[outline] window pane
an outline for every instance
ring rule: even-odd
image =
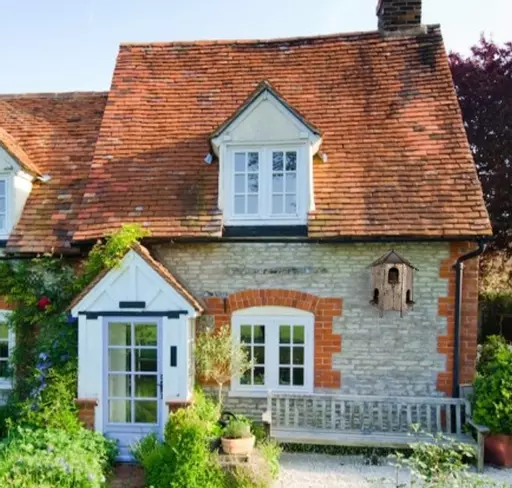
[[[252,361],[252,347],[250,346],[243,346],[243,350],[247,356],[248,360],[251,361]]]
[[[265,326],[261,325],[256,325],[258,326],[254,326],[254,343],[257,344],[261,344],[265,342]]]
[[[131,375],[109,375],[109,397],[131,397]]]
[[[256,195],[249,195],[248,198],[248,208],[247,213],[250,214],[257,214],[258,212],[258,196]]]
[[[109,323],[109,345],[131,345],[131,323]]]
[[[304,365],[304,348],[302,347],[294,347],[293,350],[293,364],[296,365]]]
[[[234,199],[234,210],[235,214],[245,214],[245,197],[243,196],[235,196]]]
[[[109,359],[109,371],[131,371],[131,353],[130,349],[121,348],[119,349],[109,349],[108,353]]]
[[[281,365],[285,365],[290,364],[290,347],[286,346],[284,347],[280,347],[279,350],[279,362]]]
[[[6,222],[5,215],[0,215],[0,229],[5,229]]]
[[[135,423],[150,423],[152,424],[157,423],[157,401],[135,401]]]
[[[290,368],[279,368],[279,384],[282,385],[290,385]]]
[[[245,175],[235,175],[235,193],[245,193],[246,190],[245,185]]]
[[[6,181],[4,180],[0,180],[0,195],[5,195],[6,185]]]
[[[291,329],[289,325],[281,325],[279,331],[279,337],[280,343],[285,344],[291,343],[290,342],[290,335]]]
[[[250,343],[252,342],[252,338],[251,333],[252,327],[249,325],[242,325],[240,329],[240,341],[243,343]]]
[[[1,213],[5,213],[6,208],[5,201],[5,197],[0,197],[0,211]]]
[[[281,193],[284,191],[283,186],[283,174],[281,173],[274,173],[272,176],[272,189],[273,193]]]
[[[295,193],[296,191],[296,174],[294,173],[290,173],[286,174],[286,192],[291,193]]]
[[[283,171],[283,153],[281,152],[273,152],[273,161],[272,159],[273,165],[272,163],[273,171],[275,172],[279,171]]]
[[[296,195],[286,195],[285,198],[285,213],[288,214],[292,214],[296,213]]]
[[[304,326],[300,325],[293,326],[293,343],[296,344],[304,344],[304,335],[305,331],[304,330]]]
[[[287,152],[286,155],[286,170],[289,171],[296,171],[296,164],[297,156],[296,152]]]
[[[254,385],[264,385],[264,374],[265,368],[263,367],[255,367],[254,370]]]
[[[265,348],[262,346],[257,346],[255,347],[254,348],[254,360],[255,364],[260,364],[260,365],[265,363]]]
[[[296,386],[303,386],[304,384],[304,372],[303,368],[294,368],[293,371],[293,385]]]
[[[2,341],[0,344],[0,359],[8,359],[9,357],[9,353],[8,342]]]
[[[133,352],[135,353],[135,371],[152,372],[157,372],[157,349],[137,349]]]
[[[258,193],[258,174],[249,174],[248,177],[248,192],[251,193]]]
[[[8,340],[8,327],[6,323],[0,323],[0,339]]]
[[[283,212],[283,196],[281,195],[273,195],[272,198],[272,213],[275,214],[282,214]]]
[[[130,400],[109,400],[109,421],[113,423],[127,423],[131,422],[131,404]]]
[[[135,375],[135,397],[140,398],[157,398],[157,375]]]
[[[244,172],[246,168],[245,163],[245,153],[241,152],[243,153],[235,153],[235,172]]]
[[[257,152],[250,152],[248,155],[248,160],[249,158],[248,165],[248,170],[252,172],[257,171],[258,171],[259,165],[259,156]]]
[[[4,361],[0,361],[0,377],[3,378],[7,378],[9,375],[9,365],[8,361],[2,360]]]
[[[250,369],[244,373],[241,377],[240,380],[240,384],[243,385],[247,385],[251,384],[251,376],[252,370]]]
[[[142,346],[157,346],[157,328],[156,324],[135,324],[135,345]]]

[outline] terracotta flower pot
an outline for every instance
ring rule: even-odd
[[[485,439],[485,459],[488,463],[508,468],[512,467],[512,435],[488,435]]]
[[[223,451],[227,454],[234,455],[249,455],[252,451],[254,447],[255,443],[255,435],[245,438],[233,439],[225,438],[221,438],[222,446]]]

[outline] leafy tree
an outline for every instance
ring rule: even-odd
[[[243,346],[234,342],[228,325],[224,325],[217,330],[209,330],[199,333],[197,338],[195,354],[196,358],[196,366],[199,374],[205,381],[214,381],[219,387],[218,396],[219,406],[222,402],[222,392],[223,384],[229,381],[234,376],[239,376],[251,368],[252,364],[248,357],[247,352]]]
[[[454,52],[450,54],[450,64],[469,142],[474,156],[484,195],[497,240],[493,245],[493,249],[512,251],[512,74],[512,41],[501,46],[483,36],[477,45],[473,46],[468,57]]]

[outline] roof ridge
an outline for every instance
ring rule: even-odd
[[[76,91],[54,92],[39,92],[30,93],[32,92],[18,93],[0,93],[0,99],[27,98],[69,98],[74,97],[97,96],[104,96],[108,95],[109,91],[108,90],[104,91]]]
[[[378,37],[384,40],[395,38],[388,36],[383,36],[381,31],[376,30],[370,31],[362,31],[342,32],[327,34],[322,34],[298,36],[294,36],[279,38],[229,39],[204,39],[192,40],[129,42],[121,42],[119,47],[143,47],[147,46],[156,47],[189,46],[199,45],[204,46],[226,45],[239,44],[243,45],[266,44],[308,41],[309,40],[326,40],[344,38]],[[425,26],[429,33],[440,28],[440,24],[429,24]],[[401,37],[417,37],[418,33],[405,34]]]

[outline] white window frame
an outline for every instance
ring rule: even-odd
[[[5,184],[5,201],[4,222],[4,227],[0,227],[0,239],[4,239],[7,238],[11,230],[11,213],[13,210],[11,199],[13,179],[12,176],[0,173],[0,181],[3,181]]]
[[[292,144],[264,143],[266,144],[242,145],[231,144],[227,146],[224,170],[224,184],[225,194],[224,203],[225,209],[224,213],[226,225],[243,225],[247,226],[260,225],[306,225],[309,206],[309,152],[306,144]],[[272,215],[272,153],[276,151],[288,152],[293,151],[297,152],[296,187],[297,211],[295,215],[289,214]],[[259,152],[258,205],[258,214],[251,214],[237,215],[234,208],[235,180],[235,156],[236,152]]]
[[[13,350],[15,346],[15,335],[13,331],[9,328],[8,335],[8,351],[9,357],[8,361],[10,361]],[[8,377],[0,377],[0,390],[12,389],[12,379]],[[4,323],[7,322],[7,318],[11,311],[8,310],[0,310],[0,323]]]
[[[269,391],[307,393],[313,393],[314,377],[314,317],[312,313],[286,307],[255,307],[235,312],[232,317],[232,337],[235,344],[240,344],[240,326],[245,325],[265,325],[265,385],[241,385],[239,377],[232,377],[230,396],[265,396]],[[304,386],[279,385],[279,325],[303,325],[305,333],[304,358]]]

